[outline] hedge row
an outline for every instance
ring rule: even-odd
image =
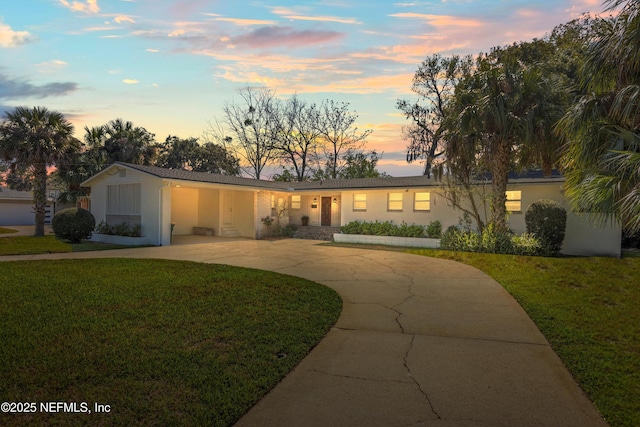
[[[390,236],[408,237],[429,238],[440,238],[442,227],[440,221],[433,221],[427,226],[419,225],[415,224],[409,225],[403,221],[399,226],[390,221],[381,222],[353,221],[341,227],[341,232],[345,234],[358,234],[367,235]]]

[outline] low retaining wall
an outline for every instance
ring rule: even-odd
[[[111,244],[115,244],[135,246],[142,245],[153,245],[153,244],[148,237],[136,237],[122,236],[112,235],[100,234],[92,233],[90,240],[96,242]]]
[[[333,236],[335,242],[342,243],[377,244],[382,245],[407,247],[430,248],[438,248],[440,245],[440,239],[426,238],[413,238],[409,237],[387,236],[367,235],[349,234],[335,233]]]

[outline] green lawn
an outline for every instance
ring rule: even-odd
[[[56,239],[54,235],[48,235],[43,237],[23,236],[13,236],[0,238],[0,255],[23,255],[49,253],[57,253],[72,252],[73,247],[69,244]]]
[[[0,234],[8,234],[15,233],[18,231],[13,229],[8,228],[0,227]]]
[[[43,237],[25,236],[4,237],[0,238],[0,256],[7,255],[25,255],[51,253],[79,252],[131,248],[135,246],[108,244],[86,241],[75,244],[71,244],[57,239],[52,235],[48,235]]]
[[[612,427],[625,426],[640,426],[640,258],[547,258],[425,250],[409,250],[410,253],[455,260],[474,266],[490,275],[511,293],[534,321],[572,374]]]
[[[316,345],[338,318],[342,305],[340,298],[333,290],[303,279],[269,272],[225,266],[166,260],[94,259],[78,260],[6,262],[1,264],[0,289],[0,402],[87,402],[92,410],[94,402],[110,405],[110,414],[0,414],[0,424],[4,426],[43,425],[231,425],[260,399]]]

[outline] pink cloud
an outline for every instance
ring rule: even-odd
[[[340,33],[332,31],[327,31],[297,30],[291,27],[281,27],[271,26],[261,28],[241,36],[232,39],[233,45],[242,45],[254,48],[268,48],[281,47],[296,48],[335,41],[345,36]]]
[[[453,26],[476,27],[484,25],[482,21],[474,19],[463,18],[455,16],[414,13],[395,13],[388,16],[399,18],[405,18],[425,20],[430,24],[437,27],[449,27]]]
[[[216,21],[229,22],[234,24],[238,26],[243,26],[264,25],[274,25],[275,21],[250,19],[232,18],[219,17],[214,19]]]

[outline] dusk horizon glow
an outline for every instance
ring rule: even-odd
[[[3,2],[0,14],[0,114],[19,106],[43,106],[63,113],[75,127],[76,136],[82,140],[85,126],[95,127],[120,117],[155,134],[159,143],[170,135],[201,138],[211,122],[222,118],[223,103],[238,100],[237,91],[247,86],[266,86],[283,99],[295,93],[305,101],[319,103],[327,99],[347,103],[359,115],[358,129],[373,129],[366,149],[384,153],[377,169],[393,176],[420,175],[423,166],[406,163],[402,126],[409,124],[395,107],[398,98],[417,99],[411,92],[412,77],[421,62],[429,55],[475,54],[488,51],[493,47],[542,37],[555,27],[587,13],[598,14],[603,8],[601,0],[550,0],[532,1],[458,0],[393,2],[328,0],[297,2],[285,0],[243,2],[217,0],[27,0]]]

